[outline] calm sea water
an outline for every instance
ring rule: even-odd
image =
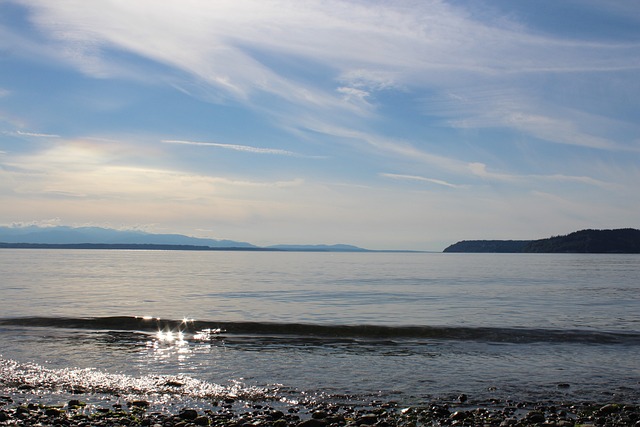
[[[409,404],[466,394],[472,399],[635,401],[640,400],[640,259],[637,255],[600,255],[220,252],[63,250],[0,250],[0,388],[11,391],[25,389],[52,396],[80,390],[98,396],[141,396],[159,401],[171,399],[213,400],[231,395],[249,399],[269,399],[291,402],[303,400],[394,400]]]

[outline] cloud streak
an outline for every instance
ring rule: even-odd
[[[210,142],[205,142],[181,140],[162,140],[161,142],[169,144],[200,146],[221,148],[235,151],[246,152],[256,154],[264,154],[284,156],[312,158],[314,156],[308,156],[287,150],[271,148],[266,148],[251,146],[233,144],[229,144]]]
[[[402,180],[423,182],[435,184],[451,188],[463,188],[463,186],[450,183],[443,180],[436,179],[423,177],[422,176],[408,175],[388,173],[380,173],[380,176],[391,179],[396,180]]]
[[[53,134],[39,133],[32,132],[16,131],[15,134],[21,136],[33,137],[40,138],[60,138],[60,135]]]

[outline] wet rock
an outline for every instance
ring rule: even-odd
[[[87,393],[87,389],[84,387],[80,386],[76,386],[74,387],[73,387],[68,391],[72,394],[83,394]]]
[[[189,421],[195,420],[198,416],[198,414],[196,410],[190,409],[183,409],[178,415],[180,419],[185,420],[191,420]]]
[[[619,411],[620,409],[620,405],[616,404],[608,404],[601,407],[598,412],[601,414],[611,414]]]
[[[18,385],[18,390],[27,391],[27,390],[31,390],[35,389],[35,386],[28,384],[23,384],[19,386]]]
[[[468,396],[465,394],[460,394],[458,397],[458,401],[462,403],[466,402],[468,400]]]
[[[452,414],[448,417],[452,420],[462,420],[467,418],[468,417],[468,413],[465,411],[457,411]]]
[[[529,422],[534,423],[541,423],[545,422],[546,419],[543,413],[539,411],[531,411],[526,415],[525,419]]]
[[[150,404],[148,401],[142,400],[138,400],[127,403],[129,406],[135,408],[144,409],[148,408]]]
[[[312,418],[301,422],[297,424],[297,427],[323,427],[327,425],[327,423],[325,420]]]
[[[2,422],[6,421],[10,419],[10,417],[6,412],[2,411],[0,411],[0,422]]]
[[[365,414],[356,420],[356,425],[371,425],[376,424],[378,420],[378,416],[375,414]]]
[[[57,417],[61,416],[64,412],[59,409],[55,408],[46,408],[44,412],[45,415],[49,417]]]
[[[514,418],[508,418],[503,420],[502,420],[500,424],[500,427],[509,427],[517,424],[518,422],[518,420]]]
[[[327,417],[328,416],[326,412],[321,410],[320,410],[313,412],[312,417],[312,418],[317,419],[326,419]]]
[[[557,383],[557,388],[563,389],[567,389],[570,388],[570,384],[568,383],[559,383],[558,385]]]
[[[210,420],[208,417],[204,416],[199,416],[193,420],[193,423],[196,425],[201,426],[205,426],[209,425],[210,421]]]
[[[283,419],[285,415],[282,411],[276,410],[271,412],[270,412],[269,416],[271,420],[278,420]]]
[[[286,420],[281,418],[274,421],[272,424],[273,427],[287,427],[288,424]]]
[[[73,400],[69,400],[67,404],[68,408],[73,409],[86,406],[86,404],[76,399],[71,399]]]

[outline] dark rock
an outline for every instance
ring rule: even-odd
[[[604,414],[611,414],[619,411],[620,409],[620,405],[616,404],[608,404],[604,406],[603,406],[599,409],[599,413]]]
[[[326,412],[320,410],[318,411],[313,412],[312,417],[312,418],[317,419],[326,419],[327,417],[328,416]]]
[[[557,384],[557,387],[561,389],[565,389],[570,388],[570,384],[566,383],[561,383]]]
[[[149,407],[150,403],[148,401],[142,400],[138,400],[127,403],[129,406],[137,408],[145,408]]]
[[[73,399],[68,401],[68,407],[72,409],[75,408],[86,406],[86,404],[76,399]]]
[[[448,417],[452,420],[461,420],[465,419],[470,415],[465,411],[457,411],[452,414]]]
[[[538,411],[530,411],[525,417],[528,422],[535,423],[541,423],[545,422],[545,417],[543,413]]]
[[[183,409],[178,415],[180,419],[193,421],[194,420],[198,417],[198,414],[196,410],[190,409]]]
[[[193,420],[193,422],[195,425],[202,426],[206,426],[210,424],[210,420],[208,417],[204,416],[199,416]]]
[[[275,420],[272,424],[273,427],[287,427],[288,424],[286,420],[282,418]]]
[[[284,418],[284,416],[285,416],[283,412],[278,410],[274,410],[276,411],[272,411],[269,415],[272,421],[273,420],[278,420]]]
[[[19,386],[18,385],[18,390],[32,390],[36,388],[32,385],[27,384],[23,384]]]
[[[458,397],[458,401],[462,403],[466,402],[468,400],[468,396],[465,394],[460,394]]]
[[[448,408],[449,407],[443,406],[433,405],[430,409],[431,412],[435,415],[439,417],[448,417],[451,413]]]
[[[46,408],[44,414],[49,417],[58,417],[64,412],[56,408]]]
[[[306,420],[301,422],[297,424],[297,427],[323,427],[327,425],[327,422],[324,420],[311,418],[311,419]]]
[[[0,411],[0,422],[2,422],[6,421],[10,419],[10,417],[6,412],[2,411]]]
[[[371,425],[376,424],[378,420],[378,416],[374,414],[366,414],[357,419],[356,421],[356,425]]]

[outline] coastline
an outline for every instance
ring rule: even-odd
[[[457,426],[485,425],[490,426],[530,426],[539,425],[565,427],[582,426],[640,426],[640,405],[621,402],[522,402],[493,400],[485,402],[469,402],[466,395],[460,395],[455,400],[426,402],[422,405],[405,407],[393,401],[387,402],[375,401],[361,405],[329,403],[305,402],[284,405],[280,402],[262,401],[246,401],[230,398],[219,401],[212,401],[198,407],[164,405],[160,409],[147,400],[126,400],[116,399],[116,403],[86,403],[82,394],[50,404],[37,403],[42,397],[34,390],[0,390],[0,425],[23,425],[110,426],[114,425],[179,427],[196,426],[262,426],[285,427],[329,427],[373,425],[384,427],[389,426],[448,425]]]

